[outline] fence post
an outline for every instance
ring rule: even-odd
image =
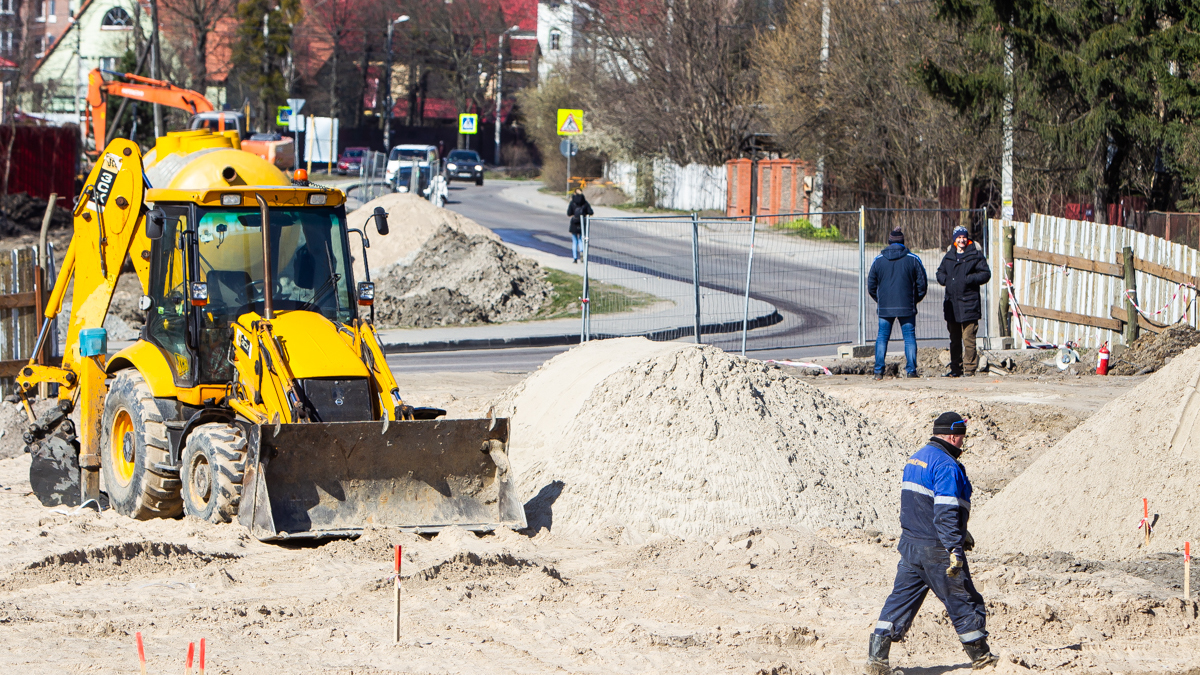
[[[583,275],[583,286],[581,302],[581,343],[590,340],[590,297],[588,255],[588,246],[590,230],[590,217],[585,214],[582,218]]]
[[[860,205],[859,213],[858,232],[859,262],[858,287],[858,332],[856,344],[865,344],[866,318],[866,280],[865,257],[865,205]]]
[[[699,271],[698,230],[698,220],[697,215],[694,211],[691,215],[692,221],[692,251],[695,315],[694,323],[695,337],[696,344],[701,344],[701,315],[700,294]]]
[[[746,283],[744,299],[744,305],[743,326],[741,346],[741,356],[745,357],[746,349],[748,327],[749,295],[752,273],[752,268],[754,253],[757,215],[753,215],[750,222],[751,232],[746,277]]]
[[[1008,221],[1001,221],[1001,277],[999,301],[999,328],[1001,337],[1008,337],[1012,336],[1009,297],[1009,293],[1015,272],[1014,257],[1015,227]]]
[[[1122,259],[1124,271],[1125,293],[1124,299],[1127,312],[1127,319],[1124,337],[1127,346],[1139,337],[1138,313],[1134,303],[1137,297],[1133,249],[1126,245],[1122,252]]]

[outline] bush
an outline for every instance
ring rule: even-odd
[[[817,240],[839,241],[843,240],[839,230],[833,225],[820,228],[816,227],[806,218],[799,219],[774,225],[773,228],[779,230],[805,238]]]

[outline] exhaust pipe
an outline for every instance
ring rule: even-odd
[[[255,193],[255,197],[260,207],[263,255],[264,297],[264,319],[273,320],[273,311],[271,262],[272,258],[269,234],[270,210],[267,202],[261,194]]]
[[[232,166],[226,166],[221,170],[221,175],[224,181],[230,186],[239,185],[245,185],[246,183]]]

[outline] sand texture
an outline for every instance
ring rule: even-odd
[[[848,406],[781,370],[726,354],[718,349],[691,345],[653,346],[639,338],[586,344],[552,360],[498,408],[497,414],[511,414],[514,420],[512,455],[522,488],[535,503],[526,509],[535,526],[547,525],[556,533],[583,534],[616,524],[643,533],[667,534],[684,538],[711,537],[737,526],[868,528],[896,532],[902,447],[892,434]],[[564,386],[576,395],[587,395],[579,408],[559,398]],[[605,369],[611,372],[589,388],[575,378],[594,381]],[[533,425],[524,420],[528,410],[538,419]],[[536,431],[528,438],[521,432],[532,425]],[[538,390],[548,380],[549,396]]]
[[[1200,412],[1200,395],[1195,392],[1200,376],[1200,348],[1191,348],[1135,388],[1111,402],[1062,439],[974,514],[970,525],[982,549],[994,552],[1023,552],[1061,551],[1100,559],[1119,560],[1156,553],[1182,551],[1183,542],[1200,532],[1200,507],[1195,498],[1200,479],[1200,429],[1192,429]],[[1142,517],[1142,499],[1147,497],[1155,530],[1148,549],[1137,526]],[[1174,438],[1182,420],[1185,424],[1179,439]]]
[[[437,207],[425,199],[406,193],[390,193],[377,198],[347,214],[348,227],[363,230],[370,240],[371,246],[367,253],[372,276],[397,263],[410,262],[425,242],[444,226],[470,237],[480,237],[499,242],[499,237],[488,229],[453,211]],[[382,207],[389,215],[389,235],[378,235],[374,220],[367,222],[376,207]],[[361,245],[357,234],[350,234],[351,249],[355,258],[355,277],[362,280]]]

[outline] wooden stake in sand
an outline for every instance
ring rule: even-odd
[[[136,641],[141,675],[146,675],[146,662],[144,652],[144,648],[142,636],[140,632],[136,632]]]
[[[1190,602],[1190,542],[1185,542],[1184,571],[1184,600]]]
[[[400,580],[402,547],[396,544],[395,550],[394,573],[395,573],[394,582],[394,643],[399,643],[400,639],[400,612],[401,584]]]
[[[199,675],[205,675],[205,645],[206,643],[204,638],[201,638],[200,642],[199,653]]]
[[[186,675],[192,675],[193,671],[193,664],[195,652],[195,642],[189,642],[185,666],[185,671]]]
[[[1144,515],[1142,525],[1144,529],[1144,544],[1147,548],[1150,542],[1151,530],[1150,520],[1148,514],[1148,499],[1143,497]]]

